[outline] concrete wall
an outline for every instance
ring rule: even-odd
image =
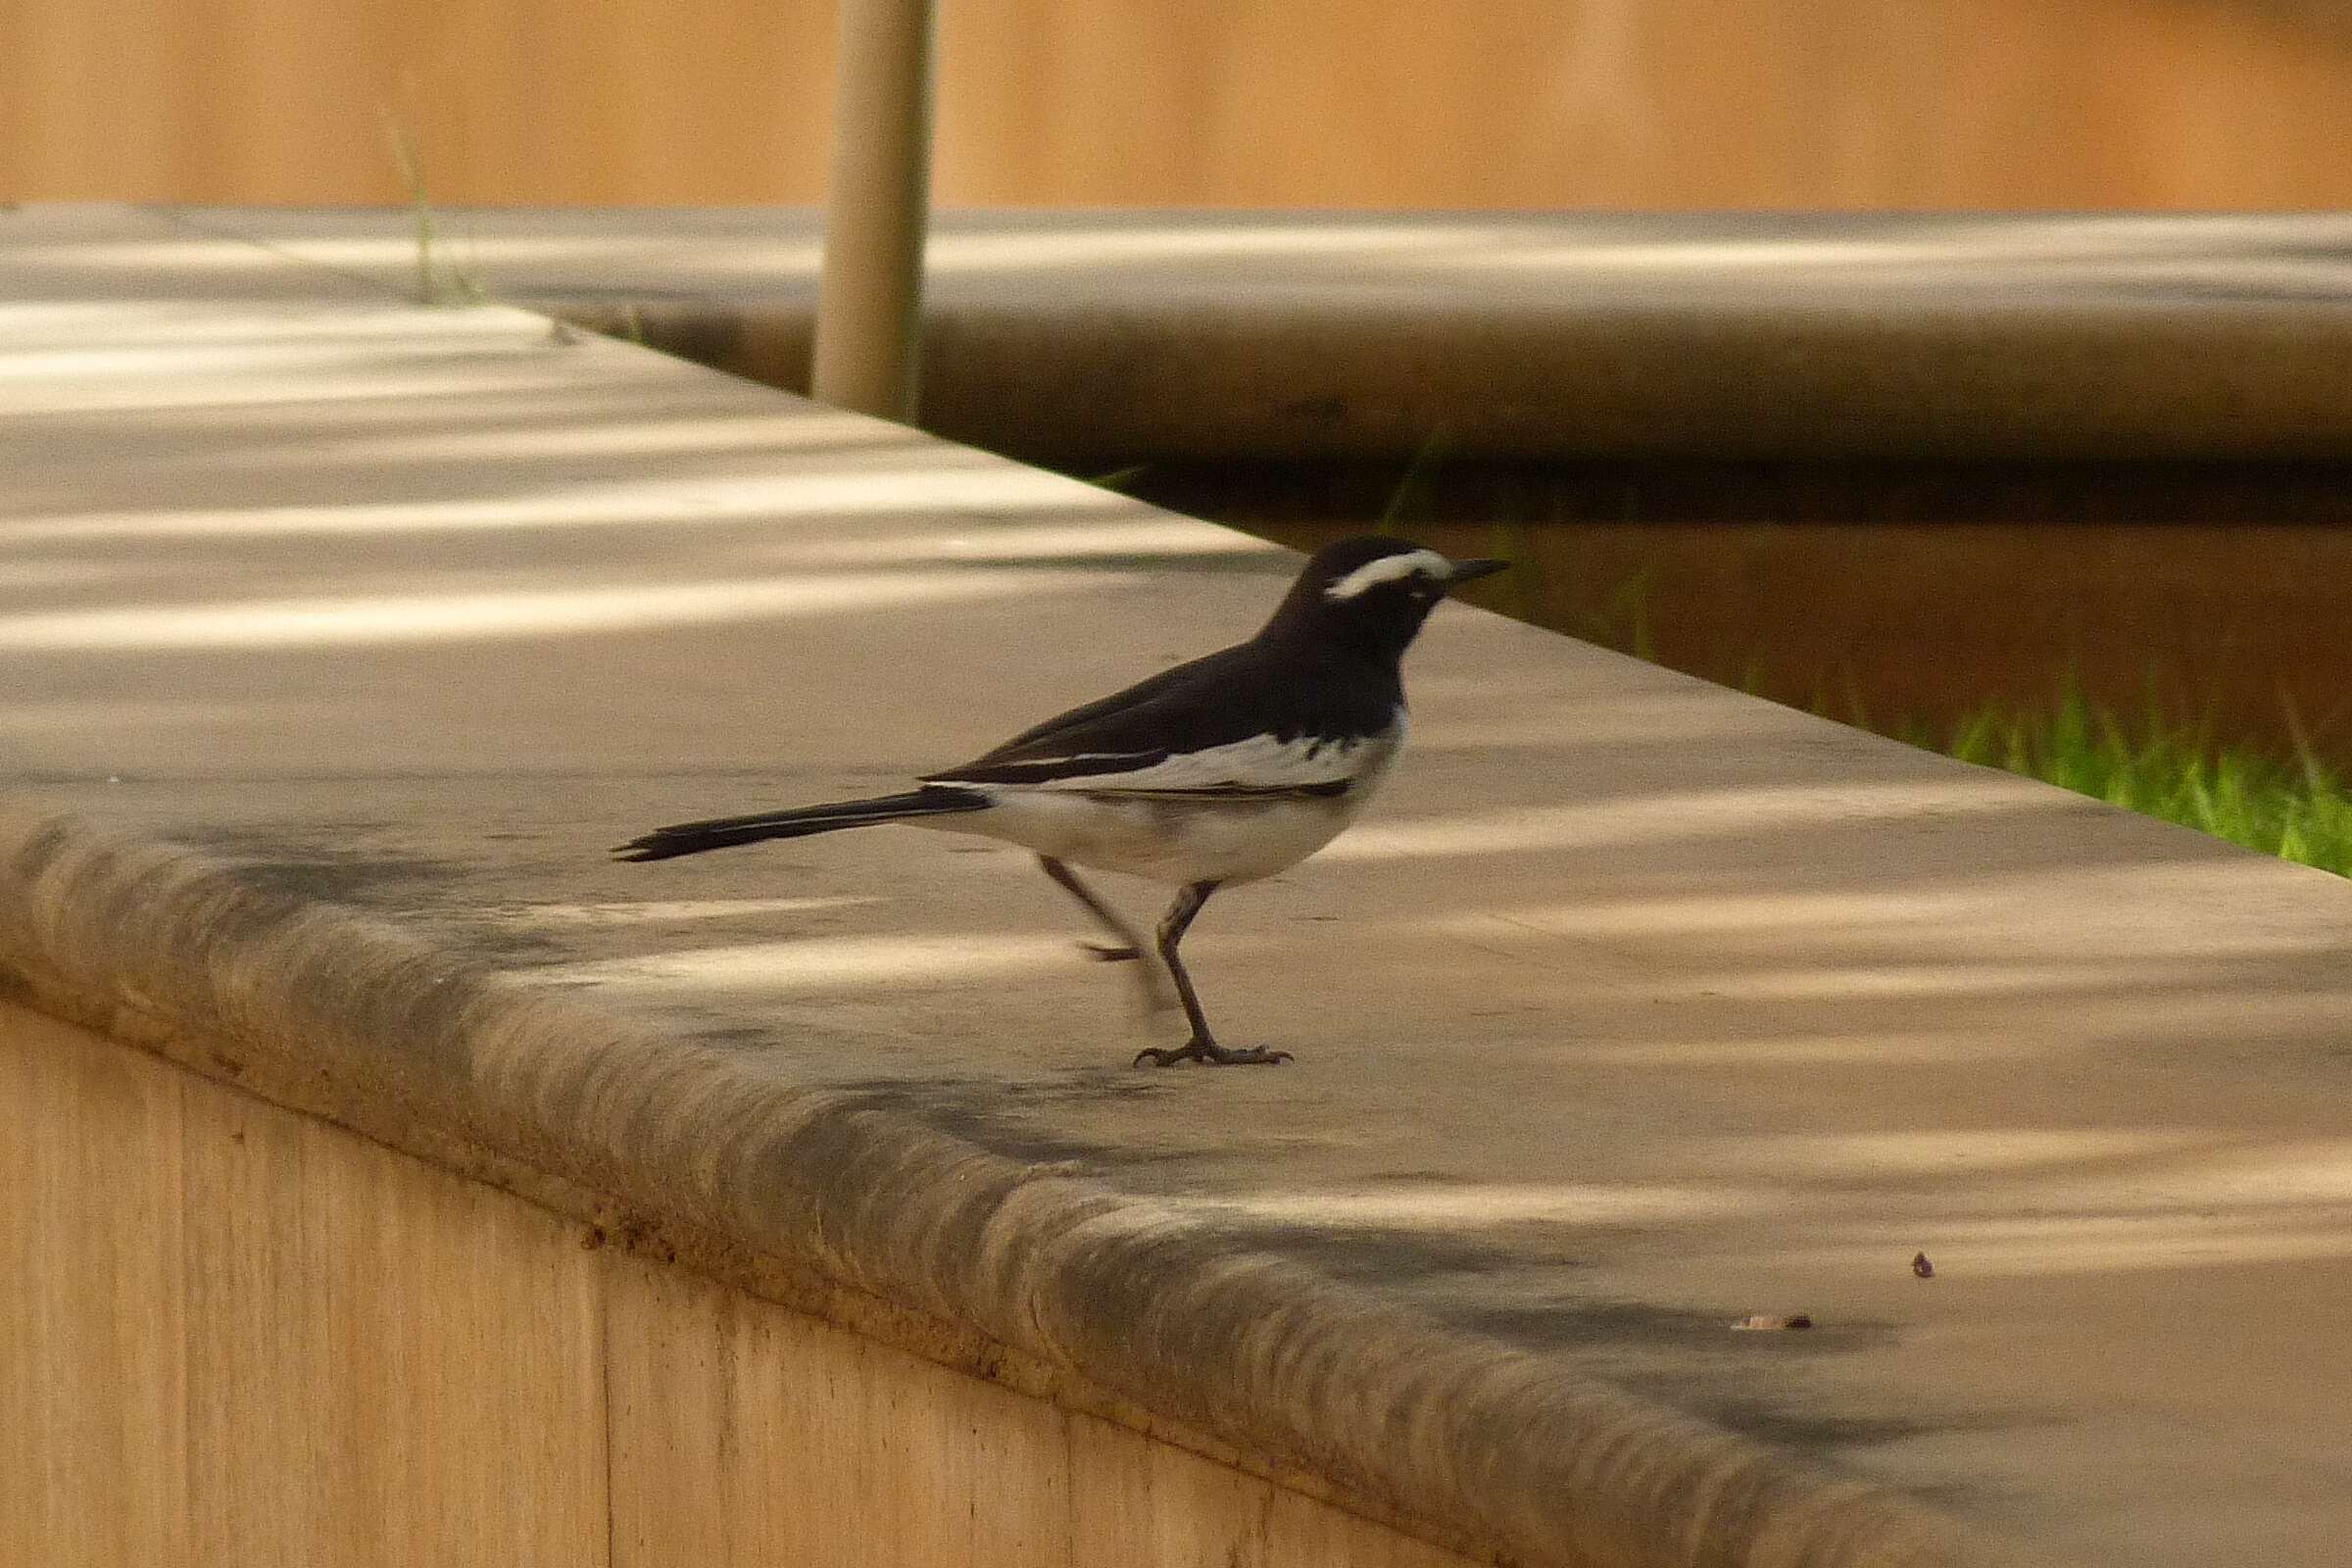
[[[1467,1560],[1176,1446],[966,1375],[625,1250],[576,1222],[43,1015],[0,1004],[0,1563],[91,1568],[175,1563],[688,1565],[1343,1565],[1430,1568]]]
[[[956,0],[944,7],[938,194],[948,203],[1235,204],[1435,207],[1669,206],[2245,207],[2343,205],[2352,198],[2339,128],[2352,121],[2352,16],[2332,0]],[[816,200],[823,185],[834,1],[448,0],[422,8],[397,0],[15,1],[0,15],[0,198],[377,203],[408,195],[385,141],[387,121],[404,128],[438,203],[720,203]]]

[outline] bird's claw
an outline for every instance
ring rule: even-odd
[[[1139,960],[1141,956],[1139,950],[1134,946],[1104,944],[1083,941],[1077,944],[1080,950],[1098,961],[1110,962]]]
[[[1148,1048],[1138,1054],[1132,1065],[1165,1067],[1187,1060],[1196,1060],[1207,1065],[1277,1064],[1295,1059],[1291,1053],[1258,1048],[1228,1050],[1208,1041],[1195,1039],[1181,1047],[1163,1050]]]

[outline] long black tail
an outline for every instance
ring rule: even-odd
[[[651,861],[766,840],[794,838],[853,827],[936,815],[984,809],[992,803],[979,792],[948,786],[928,785],[914,791],[865,800],[832,803],[792,809],[704,820],[661,827],[613,850],[614,857],[627,861]]]

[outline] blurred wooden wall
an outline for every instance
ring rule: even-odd
[[[1643,206],[2299,207],[2352,204],[2352,5],[2324,0],[944,0],[938,195],[944,203],[1470,207]],[[0,198],[380,204],[405,195],[384,128],[396,123],[420,155],[434,202],[514,204],[807,202],[822,194],[833,0],[0,0]]]

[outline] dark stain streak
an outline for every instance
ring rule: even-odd
[[[173,838],[230,862],[230,876],[241,885],[292,902],[339,906],[426,927],[466,958],[514,964],[567,952],[555,938],[519,929],[488,908],[451,895],[484,873],[482,866],[368,846],[368,839],[394,834],[392,825],[369,821],[336,821],[283,825],[176,828]]]
[[[448,862],[424,857],[367,850],[354,842],[390,829],[385,823],[307,823],[298,834],[276,827],[204,827],[176,829],[172,836],[233,862],[237,881],[293,899],[360,906],[381,905],[390,889],[457,879],[461,870]]]

